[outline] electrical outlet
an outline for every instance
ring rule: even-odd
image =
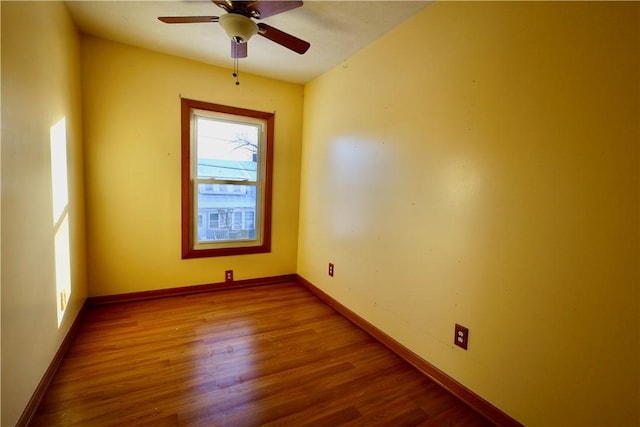
[[[329,263],[328,269],[328,273],[330,277],[333,277],[334,275],[334,265],[333,263]]]
[[[233,282],[233,270],[226,270],[225,273],[225,282]]]
[[[455,324],[455,331],[454,344],[466,350],[468,345],[468,336],[469,332],[467,328],[458,324]]]

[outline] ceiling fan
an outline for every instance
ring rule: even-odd
[[[303,6],[303,1],[288,1],[268,0],[246,1],[222,0],[211,0],[218,6],[228,12],[221,16],[194,16],[172,17],[158,17],[160,21],[171,24],[178,23],[219,23],[224,29],[231,41],[231,58],[247,58],[247,42],[253,35],[257,34],[299,54],[303,54],[310,48],[310,43],[263,23],[257,23],[252,19],[261,19],[276,15]]]

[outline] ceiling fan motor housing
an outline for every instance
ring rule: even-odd
[[[258,32],[258,27],[256,23],[246,16],[236,13],[228,13],[219,17],[219,22],[231,40],[237,43],[245,43],[254,35]]]

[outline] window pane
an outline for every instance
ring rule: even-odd
[[[222,192],[207,192],[203,190],[208,184],[198,184],[198,198],[197,202],[198,210],[198,217],[207,215],[208,223],[204,227],[199,221],[197,233],[199,242],[247,240],[256,240],[255,226],[245,228],[246,218],[243,224],[243,215],[248,215],[253,223],[257,205],[257,189],[255,185],[226,184],[228,191]]]
[[[197,132],[197,178],[213,178],[221,180],[246,181],[256,181],[258,149],[259,126],[220,120],[207,117],[196,116],[197,122],[196,126]]]

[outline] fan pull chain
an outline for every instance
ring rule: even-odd
[[[234,58],[234,64],[233,77],[237,78],[235,84],[236,86],[240,84],[239,81],[239,74],[238,61],[238,57]]]

